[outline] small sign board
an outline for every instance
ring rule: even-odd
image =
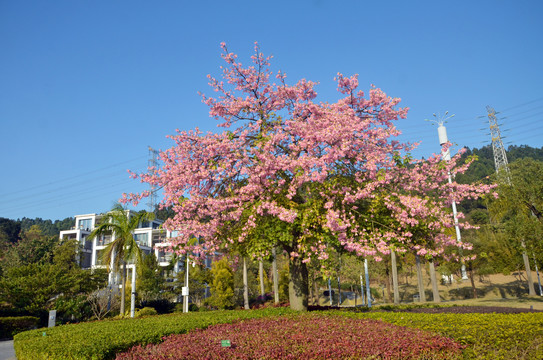
[[[48,323],[48,327],[54,327],[56,323],[56,310],[50,310],[49,313]]]
[[[230,340],[221,340],[221,346],[224,347],[231,347],[231,343]]]
[[[189,294],[189,288],[185,286],[183,286],[181,290],[182,290],[182,294],[180,295],[184,296],[188,296]]]

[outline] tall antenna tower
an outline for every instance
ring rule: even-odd
[[[498,181],[511,185],[511,177],[506,154],[503,144],[495,111],[491,106],[487,106],[486,108],[488,112],[489,123],[495,166],[498,177]],[[521,245],[523,249],[523,254],[522,254],[528,280],[529,295],[534,296],[536,295],[533,283],[532,278],[529,260],[524,240],[521,240]]]
[[[151,185],[150,194],[148,198],[148,203],[147,203],[149,210],[149,212],[154,212],[156,207],[157,199],[156,189],[155,185]],[[158,160],[157,162],[159,151],[154,149],[149,146],[148,148],[149,150],[149,154],[148,167],[151,168],[156,169],[158,166]]]
[[[492,143],[493,154],[494,156],[495,169],[498,175],[499,180],[501,180],[508,184],[511,183],[509,167],[508,166],[508,162],[499,127],[496,116],[496,111],[490,106],[486,107],[488,114],[490,132]]]

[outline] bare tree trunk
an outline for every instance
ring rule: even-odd
[[[398,305],[400,301],[399,294],[398,276],[397,271],[397,262],[396,255],[394,251],[391,251],[392,274],[393,285],[393,287],[394,305]]]
[[[472,265],[469,265],[468,270],[469,276],[471,283],[474,299],[476,299],[478,298],[477,291],[474,280],[474,274]]]
[[[290,308],[299,311],[307,311],[308,305],[308,296],[309,292],[308,287],[308,272],[306,264],[302,262],[301,258],[297,257],[295,258],[290,258],[289,265],[290,276],[289,285],[289,292]]]
[[[433,301],[436,303],[440,303],[440,298],[437,281],[435,271],[434,262],[430,260],[429,265],[430,275],[431,279],[433,295]]]
[[[279,304],[279,292],[278,281],[277,260],[277,256],[275,247],[272,248],[273,261],[272,265],[273,275],[273,282],[274,300],[275,304]]]
[[[528,284],[529,296],[536,296],[536,294],[532,277],[529,260],[528,256],[526,252],[526,248],[524,240],[521,241],[522,248],[523,246],[524,251],[522,255],[524,262]]]
[[[316,280],[315,271],[313,271],[312,274],[313,280],[314,298],[314,305],[320,305],[319,302],[319,298],[320,300],[318,285]]]
[[[249,305],[248,288],[248,281],[247,270],[246,257],[243,257],[243,290],[244,304],[244,308],[248,310],[249,309],[250,309]]]
[[[386,294],[387,300],[385,300],[389,303],[391,303],[393,302],[393,298],[391,286],[391,276],[388,262],[386,265],[385,263],[385,280]]]
[[[261,259],[259,262],[259,269],[260,287],[261,292],[260,294],[262,298],[263,301],[265,301],[265,295],[264,276],[264,269],[263,262]]]
[[[418,286],[419,298],[420,302],[426,302],[425,292],[423,279],[422,270],[420,259],[420,255],[416,255],[416,262],[417,280]]]

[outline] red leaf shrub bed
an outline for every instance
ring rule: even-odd
[[[389,359],[448,359],[459,357],[463,346],[448,338],[419,330],[394,325],[371,319],[356,319],[331,316],[300,315],[266,318],[212,326],[203,331],[199,329],[186,334],[166,336],[163,343],[157,345],[137,346],[124,353],[116,355],[118,360],[160,359],[359,359],[364,358]],[[221,347],[221,340],[230,340],[231,347]]]

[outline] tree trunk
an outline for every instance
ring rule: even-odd
[[[319,291],[316,279],[315,272],[314,270],[312,273],[313,292],[313,304],[318,306],[319,304]]]
[[[398,305],[400,301],[399,292],[398,276],[397,272],[397,268],[396,255],[394,251],[391,251],[392,274],[393,283],[393,287],[394,305]]]
[[[436,303],[440,303],[440,297],[438,287],[435,270],[434,263],[432,260],[430,263],[429,261],[429,266],[433,295],[433,301]]]
[[[308,283],[308,272],[307,267],[300,257],[290,258],[289,263],[290,280],[289,281],[289,292],[290,308],[299,311],[307,311],[308,305],[308,296],[309,292]]]
[[[259,269],[260,287],[260,294],[262,298],[262,301],[265,301],[265,294],[264,275],[264,269],[263,262],[261,259],[259,262]]]
[[[524,240],[522,240],[521,244],[524,250],[523,254],[522,255],[524,262],[528,284],[529,296],[536,296],[536,294],[532,277],[529,260],[528,256],[526,252],[526,248]]]
[[[392,303],[393,301],[393,297],[391,287],[391,276],[388,264],[385,264],[385,280],[386,294],[387,300],[385,300],[389,303]]]
[[[279,290],[278,281],[277,260],[277,256],[275,247],[272,248],[273,262],[272,264],[273,276],[274,301],[276,305],[277,304],[279,303]]]
[[[122,266],[122,272],[121,276],[122,290],[121,297],[120,312],[121,316],[124,316],[125,312],[125,307],[126,287],[126,274],[127,276],[126,267],[126,263],[127,262],[123,261]]]
[[[416,262],[417,280],[418,286],[419,298],[420,302],[426,302],[425,292],[423,279],[422,270],[420,259],[420,255],[416,255]]]
[[[473,267],[470,265],[468,269],[469,276],[471,283],[474,299],[476,299],[478,298],[477,291],[474,280],[474,276]]]
[[[364,305],[365,302],[364,297],[364,286],[363,275],[361,272],[360,277],[361,294],[361,305]]]
[[[247,266],[246,261],[246,257],[243,257],[243,290],[244,304],[244,308],[248,310],[249,309],[250,309],[249,305],[248,286]]]

